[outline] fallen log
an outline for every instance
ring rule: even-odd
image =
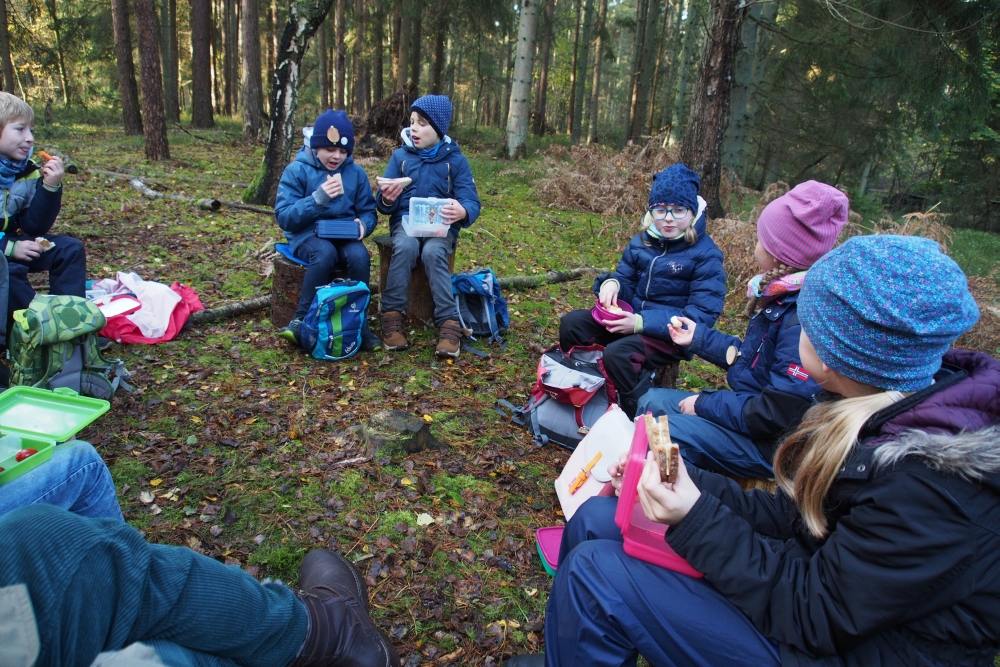
[[[119,178],[139,178],[145,182],[161,182],[169,184],[175,181],[183,181],[203,183],[214,185],[227,186],[245,188],[249,184],[240,182],[220,180],[177,174],[157,173],[149,174],[139,170],[119,167],[117,171],[108,171],[95,168],[88,168],[86,172]]]
[[[208,309],[192,313],[189,317],[188,322],[194,324],[198,324],[225,319],[252,312],[264,309],[270,304],[270,295],[267,295],[249,300],[230,304],[216,308]]]
[[[218,199],[206,198],[199,199],[176,194],[158,192],[150,188],[138,178],[132,178],[130,181],[131,186],[144,196],[151,199],[168,199],[188,202],[192,203],[202,210],[216,211],[220,209],[222,204]]]

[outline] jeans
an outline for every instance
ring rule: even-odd
[[[283,667],[296,657],[308,629],[307,611],[291,590],[279,582],[261,584],[236,566],[227,566],[185,547],[148,544],[137,531],[123,522],[82,517],[51,506],[37,505],[19,509],[0,517],[0,587],[22,584],[28,587],[41,647],[36,665],[87,667],[100,652],[118,650],[139,641],[152,645],[165,663],[172,665]]]
[[[300,294],[298,305],[293,318],[304,319],[314,298],[317,288],[329,283],[334,270],[340,267],[346,267],[348,278],[369,285],[371,263],[369,251],[360,240],[340,240],[324,239],[314,236],[308,238],[297,247],[294,254],[298,258],[308,263]]]
[[[403,229],[401,223],[397,223],[391,228],[392,244],[392,254],[381,304],[381,312],[404,311],[407,303],[410,275],[419,258],[428,278],[434,305],[434,318],[436,326],[441,326],[447,320],[459,321],[459,315],[452,289],[451,273],[448,258],[454,251],[457,241],[457,234],[453,236],[416,238],[408,236]]]
[[[83,243],[73,237],[47,234],[44,237],[55,243],[55,247],[41,254],[31,262],[25,263],[9,260],[8,267],[10,280],[8,313],[28,307],[35,295],[34,290],[29,281],[28,274],[47,271],[49,275],[49,294],[85,297],[86,273],[86,258]],[[35,237],[17,236],[11,240],[34,240]]]
[[[120,522],[124,521],[116,496],[115,488],[110,472],[94,447],[85,441],[72,441],[55,446],[51,459],[0,487],[0,517],[18,508],[35,504],[52,505],[86,517],[115,519]]]
[[[564,532],[557,573],[548,602],[545,623],[546,667],[618,667],[635,665],[639,654],[656,667],[703,666],[734,667],[738,665],[777,667],[780,663],[777,645],[762,635],[743,614],[704,579],[697,579],[630,557],[623,551],[621,531],[613,521],[618,498],[594,497],[585,502],[568,523]]]
[[[685,460],[702,469],[718,472],[723,472],[740,477],[761,478],[772,478],[774,473],[770,461],[765,458],[749,436],[726,428],[700,416],[681,414],[678,403],[693,394],[679,390],[663,389],[654,389],[647,392],[639,401],[638,409],[640,415],[650,411],[654,416],[667,415],[669,420],[671,439],[677,443]]]

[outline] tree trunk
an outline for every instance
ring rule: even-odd
[[[410,67],[409,86],[412,92],[411,97],[415,98],[419,95],[419,91],[422,63],[422,14],[418,11],[414,16],[412,22]]]
[[[376,104],[384,98],[384,75],[383,62],[385,39],[385,16],[381,4],[377,4],[375,13],[372,18],[372,43],[373,47],[372,70],[372,95],[373,103]]]
[[[646,127],[646,113],[648,109],[653,72],[655,68],[656,36],[656,26],[660,10],[660,0],[648,0],[642,28],[643,33],[638,63],[632,97],[631,118],[628,139],[641,135]]]
[[[115,45],[116,62],[119,81],[119,88],[122,100],[123,121],[126,135],[142,135],[143,127],[138,98],[138,93],[134,69],[129,17],[127,0],[112,0],[111,6]],[[0,0],[0,4],[5,5],[5,0]],[[6,23],[2,29],[6,32]]]
[[[335,11],[335,42],[334,47],[336,56],[335,63],[335,84],[333,101],[333,108],[338,110],[345,109],[346,47],[345,43],[346,25],[346,0],[336,0]]]
[[[368,91],[366,83],[365,50],[367,27],[366,4],[365,0],[355,0],[355,39],[352,56],[353,60],[353,114],[363,116],[367,110]],[[313,0],[317,2],[325,2],[329,4],[329,0]]]
[[[239,64],[238,57],[239,53],[238,42],[238,27],[236,5],[237,0],[222,0],[224,8],[223,43],[224,98],[224,114],[232,117],[237,104],[238,68]]]
[[[673,128],[674,118],[674,105],[676,97],[680,71],[683,67],[681,60],[683,53],[682,47],[683,43],[681,28],[685,2],[684,0],[676,0],[676,6],[672,23],[669,30],[669,50],[668,54],[669,68],[669,76],[667,81],[661,125],[669,130]]]
[[[393,78],[394,85],[398,79],[399,57],[399,46],[400,34],[402,30],[402,0],[396,0],[393,4],[393,8],[390,39],[390,51],[391,69],[390,73]],[[395,86],[394,90],[400,89]]]
[[[212,85],[214,102],[213,107],[216,115],[223,115],[225,101],[223,88],[225,76],[225,67],[223,61],[224,56],[222,42],[222,37],[224,30],[225,18],[224,14],[225,10],[224,5],[225,0],[213,0],[213,16],[219,20],[219,25],[213,24],[211,28],[212,70]]]
[[[533,125],[532,130],[536,136],[544,136],[546,125],[545,121],[548,80],[548,75],[551,47],[553,39],[554,5],[554,0],[545,0],[545,11],[541,28],[541,47],[539,55],[539,62],[540,66],[535,108],[533,112]]]
[[[582,4],[583,0],[575,0],[574,4],[576,9],[573,48],[570,73],[570,93],[569,102],[568,133],[572,136],[575,130],[573,123],[574,120],[573,113],[576,107],[575,101],[576,97],[576,82],[579,56],[580,38],[580,32],[582,16]]]
[[[571,142],[574,146],[580,142],[582,131],[585,94],[586,76],[588,69],[591,37],[593,32],[594,14],[593,0],[586,0],[585,8],[583,14],[583,25],[574,83],[575,91],[573,95],[573,104],[571,112]]]
[[[58,16],[55,0],[46,0],[45,5],[48,11],[51,22],[51,28],[55,37],[55,46],[57,57],[57,62],[63,95],[63,101],[65,105],[71,104],[71,99],[72,95],[68,78],[68,73],[66,68],[62,42],[62,28],[61,21]]]
[[[434,23],[434,49],[433,62],[431,72],[431,94],[442,94],[443,90],[443,76],[446,60],[446,52],[445,50],[448,26],[447,19],[447,15],[443,10],[442,3],[438,3],[439,12],[435,18]]]
[[[740,45],[740,28],[750,8],[735,0],[711,0],[711,23],[702,56],[702,71],[691,109],[691,117],[685,132],[681,150],[681,160],[701,176],[701,194],[708,203],[707,215],[713,219],[726,216],[719,197],[722,150],[736,58]]]
[[[242,90],[243,130],[244,138],[250,141],[256,141],[260,136],[263,124],[263,99],[261,77],[261,65],[258,0],[241,0],[242,7],[241,16],[243,38],[241,48],[243,65],[241,86]]]
[[[530,118],[530,98],[532,78],[532,63],[535,49],[534,40],[536,29],[538,7],[538,0],[521,0],[520,12],[513,79],[510,95],[509,112],[507,119],[505,146],[505,155],[510,159],[523,157],[525,153],[525,146]]]
[[[598,108],[600,85],[600,77],[602,65],[604,45],[603,38],[605,29],[608,0],[599,0],[600,4],[599,16],[596,28],[597,35],[595,46],[591,92],[588,111],[588,130],[587,143],[598,143]]]
[[[192,128],[210,128],[214,126],[212,99],[211,60],[211,36],[212,16],[210,0],[191,0],[191,14],[192,70]]]
[[[178,64],[176,18],[176,0],[162,0],[160,7],[160,42],[161,62],[163,70],[163,83],[164,109],[167,122],[179,122],[179,117]]]
[[[301,61],[308,47],[309,42],[328,13],[333,0],[289,0],[288,18],[277,55],[277,64],[274,77],[275,84],[271,94],[271,111],[268,138],[261,166],[254,180],[244,194],[243,200],[247,203],[273,205],[277,187],[281,174],[289,161],[293,141],[296,137],[295,116]]]
[[[857,194],[858,197],[863,197],[867,194],[868,182],[872,169],[874,165],[874,161],[869,159],[866,163],[862,173]]]
[[[730,119],[724,141],[723,156],[723,170],[729,172],[730,177],[736,177],[742,172],[746,156],[744,152],[746,134],[748,130],[749,115],[748,110],[749,98],[756,55],[758,27],[754,20],[745,20],[741,28],[740,43],[740,50],[736,57],[734,69],[734,78],[730,102]],[[761,9],[760,3],[754,3],[748,12],[751,18],[760,19]]]
[[[626,90],[628,109],[626,113],[624,138],[626,145],[631,137],[636,105],[636,88],[638,84],[638,76],[642,66],[643,39],[645,35],[644,26],[650,0],[637,0],[636,4],[635,25],[635,31],[629,73],[628,86]]]
[[[318,74],[320,85],[320,107],[321,111],[332,108],[331,97],[331,92],[328,77],[328,72],[327,35],[328,21],[324,21],[317,31],[315,47],[318,64]]]
[[[135,0],[135,14],[140,62],[140,78],[142,90],[142,109],[144,133],[145,155],[148,160],[156,161],[170,159],[162,95],[162,80],[154,0]]]
[[[662,21],[657,41],[658,43],[651,88],[649,99],[647,134],[654,135],[655,112],[658,88],[664,68],[663,59],[663,53],[665,44],[667,40],[668,20],[670,13],[670,1],[666,0],[662,16]]]
[[[749,156],[753,135],[753,130],[759,106],[757,100],[767,68],[767,55],[773,40],[770,32],[766,30],[762,31],[758,30],[756,49],[750,86],[750,96],[748,100],[746,116],[746,128],[743,134],[743,143],[742,152],[744,156]],[[760,20],[766,24],[774,24],[778,11],[778,0],[763,2],[760,12]],[[749,176],[750,160],[744,159],[740,173],[740,178],[744,183]]]
[[[265,77],[264,84],[269,83],[271,74],[274,68],[274,61],[275,49],[273,44],[275,33],[275,22],[272,13],[272,4],[266,0],[262,0],[264,4],[265,36],[264,35],[265,45]]]
[[[10,37],[6,1],[4,0],[0,4],[0,36],[0,56],[3,78],[3,90],[7,92],[14,93],[16,83],[10,49]],[[134,86],[134,75],[133,77],[133,88]]]
[[[514,48],[512,36],[509,33],[505,35],[504,42],[504,54],[503,58],[504,68],[504,86],[503,93],[496,107],[496,116],[494,125],[499,127],[501,118],[506,121],[510,110],[509,106],[513,75],[514,63],[513,52]]]
[[[680,60],[680,76],[675,103],[674,121],[671,132],[671,143],[679,143],[682,136],[682,131],[686,122],[687,112],[689,108],[687,102],[687,91],[691,70],[695,68],[695,55],[700,29],[700,0],[689,0],[688,19],[686,23],[683,53]]]
[[[409,58],[411,50],[411,35],[412,21],[407,0],[400,0],[400,21],[397,39],[397,54],[395,78],[397,90],[407,88],[407,78],[409,67]]]

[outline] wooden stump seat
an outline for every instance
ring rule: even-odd
[[[427,276],[419,259],[411,274],[408,291],[406,314],[412,319],[418,320],[427,326],[434,326],[434,305]],[[390,235],[384,234],[373,238],[379,253],[379,275],[378,288],[380,294],[384,294],[392,252],[392,240]],[[449,272],[454,272],[455,253],[453,251],[449,258]]]
[[[270,306],[270,320],[273,326],[280,328],[288,324],[294,316],[298,303],[306,270],[306,266],[294,262],[279,254],[273,261],[272,286]],[[346,270],[336,269],[331,276],[331,280],[337,278],[347,278]]]

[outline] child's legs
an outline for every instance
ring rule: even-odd
[[[440,326],[447,320],[459,321],[459,314],[452,290],[451,271],[449,267],[449,257],[454,251],[457,240],[450,235],[445,237],[432,237],[424,239],[421,245],[421,262],[428,279],[434,305],[434,317],[436,326]]]
[[[562,350],[566,352],[574,346],[596,344],[605,346],[611,342],[622,338],[622,334],[611,333],[605,327],[594,320],[589,310],[574,310],[561,317],[559,325],[559,343]]]
[[[649,391],[652,385],[652,370],[661,367],[677,357],[666,353],[656,345],[656,341],[634,334],[625,336],[608,344],[605,348],[604,359],[604,367],[619,393],[619,399],[622,409],[631,419],[637,414],[637,405],[640,398]]]
[[[57,235],[45,235],[45,237],[55,243],[55,247],[43,253],[27,265],[30,273],[47,271],[49,275],[49,294],[85,297],[86,275],[86,257],[83,244],[73,237]]]
[[[583,503],[573,515],[566,525],[560,546],[560,560],[564,554],[568,555],[575,547],[584,542],[594,540],[607,540],[619,542],[623,541],[621,530],[615,522],[615,517],[618,501],[618,497],[594,496]]]
[[[327,284],[333,271],[337,267],[338,257],[338,251],[335,245],[329,240],[316,237],[310,237],[297,247],[294,253],[297,258],[308,263],[301,290],[298,305],[293,319],[300,319],[304,318],[315,296],[316,288]]]
[[[409,236],[402,230],[402,225],[398,224],[392,228],[392,254],[387,275],[385,289],[381,296],[381,312],[404,311],[408,300],[408,290],[411,273],[420,255],[420,243],[418,239]]]
[[[350,240],[336,243],[339,259],[337,266],[345,267],[349,279],[369,285],[371,277],[371,260],[369,252],[361,240]]]
[[[761,634],[744,615],[708,583],[634,558],[624,553],[622,543],[606,540],[592,540],[579,545],[560,563],[547,606],[545,629],[546,667],[616,667],[634,665],[638,654],[657,667],[669,667],[682,665],[732,667],[737,665],[778,666],[780,662],[777,646]]]
[[[30,283],[28,275],[28,266],[14,261],[8,261],[9,292],[7,315],[15,311],[27,308],[35,295],[34,290]]]
[[[650,412],[655,416],[666,415],[671,418],[671,424],[674,415],[682,414],[679,405],[682,400],[697,394],[675,389],[650,389],[638,400],[638,414]]]

